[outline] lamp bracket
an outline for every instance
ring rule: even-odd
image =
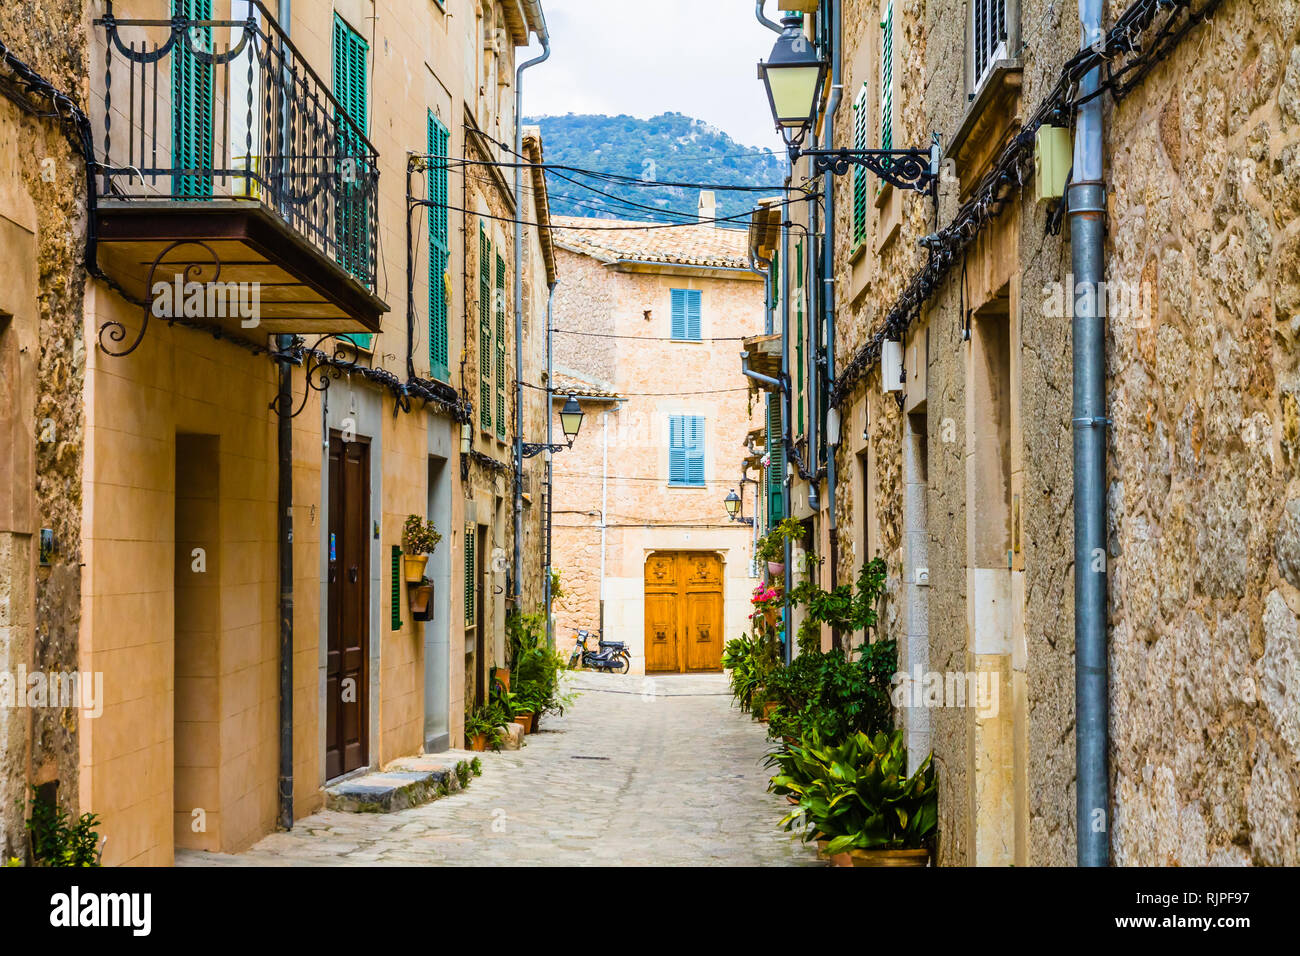
[[[901,150],[865,149],[861,150],[839,149],[805,149],[795,146],[790,149],[791,162],[797,161],[802,156],[811,157],[814,176],[829,172],[839,176],[845,175],[852,166],[863,167],[881,179],[899,188],[931,194],[937,189],[938,176],[933,164],[931,149],[907,149]]]
[[[521,453],[523,458],[531,458],[548,451],[554,453],[562,451],[571,448],[571,444],[563,443],[530,443],[524,442],[521,447]]]

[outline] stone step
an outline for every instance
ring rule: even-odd
[[[325,804],[327,809],[358,813],[390,813],[422,805],[461,788],[461,783],[455,771],[456,764],[463,758],[452,759],[448,753],[401,758],[392,762],[381,771],[350,779],[325,788]]]

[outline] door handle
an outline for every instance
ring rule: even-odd
[[[358,579],[358,565],[354,565],[349,568],[348,574],[350,583],[357,583]]]

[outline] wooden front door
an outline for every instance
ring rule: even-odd
[[[647,561],[645,573],[645,651],[647,672],[692,672],[720,670],[723,641],[723,620],[722,559],[714,554],[699,552],[655,552]]]
[[[336,435],[330,438],[329,470],[328,573],[328,635],[326,701],[326,779],[330,779],[368,765],[367,709],[369,601],[369,445],[363,442],[346,442]]]

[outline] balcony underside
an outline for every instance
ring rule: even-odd
[[[212,199],[191,201],[116,200],[102,199],[97,210],[98,261],[102,269],[139,302],[151,301],[149,283],[171,282],[189,266],[195,266],[194,282],[256,283],[259,305],[255,334],[285,334],[370,333],[379,331],[381,316],[388,311],[388,305],[257,201]],[[245,336],[251,335],[239,316],[203,315],[202,320]],[[214,268],[213,255],[219,260],[219,275]]]
[[[782,348],[782,337],[780,333],[751,337],[744,339],[744,348],[749,354],[749,369],[770,378],[779,379],[781,372]],[[751,386],[763,391],[772,391],[771,387],[751,379]]]

